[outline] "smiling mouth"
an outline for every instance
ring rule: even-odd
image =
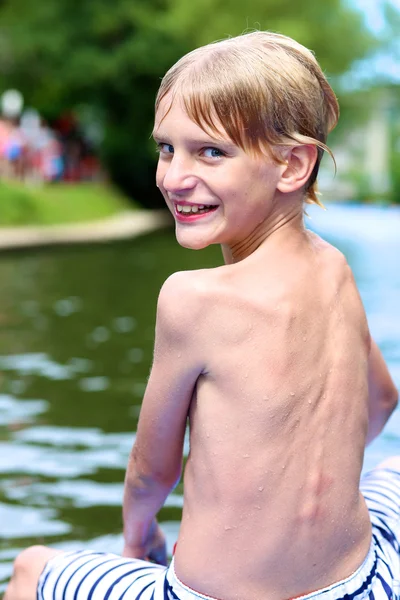
[[[195,214],[203,214],[211,212],[217,209],[217,206],[213,205],[188,205],[186,204],[182,205],[175,203],[176,212],[183,216],[187,216]]]

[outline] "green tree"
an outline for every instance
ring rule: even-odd
[[[64,110],[87,104],[99,112],[105,129],[105,137],[102,147],[103,157],[115,182],[146,206],[155,206],[160,200],[153,183],[154,177],[155,151],[149,137],[152,127],[154,98],[160,79],[169,66],[183,54],[199,45],[253,28],[273,30],[290,35],[313,50],[326,72],[332,76],[342,73],[356,60],[375,48],[375,41],[363,26],[361,15],[351,10],[344,0],[327,0],[317,3],[311,0],[294,3],[290,0],[248,0],[245,4],[240,0],[116,0],[49,0],[29,4],[24,0],[3,0],[0,10],[0,72],[3,87],[16,86],[22,91],[28,104],[37,108],[48,118],[54,117]]]

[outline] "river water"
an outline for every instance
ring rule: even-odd
[[[124,471],[135,434],[140,405],[152,357],[155,310],[158,290],[165,279],[176,270],[211,267],[221,262],[220,249],[215,247],[199,252],[184,250],[177,245],[172,230],[165,230],[130,241],[94,246],[17,252],[0,255],[0,453],[0,593],[11,571],[12,560],[20,549],[34,543],[44,543],[62,548],[87,547],[119,552],[121,548],[121,505]],[[331,204],[326,212],[310,206],[307,224],[341,249],[352,266],[367,312],[372,333],[382,350],[398,387],[400,382],[400,209]],[[383,435],[366,450],[365,469],[388,455],[400,452],[400,410],[396,410]],[[159,515],[171,549],[177,535],[182,504],[181,483],[170,497]]]

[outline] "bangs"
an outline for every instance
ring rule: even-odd
[[[244,150],[259,154],[273,141],[268,139],[266,128],[261,109],[256,100],[257,95],[247,93],[246,87],[243,82],[233,81],[224,77],[214,67],[209,74],[203,72],[199,74],[192,72],[190,79],[186,83],[184,92],[181,96],[184,107],[190,118],[200,127],[207,132],[215,135],[226,134],[234,144]]]
[[[265,103],[258,101],[263,94],[261,84],[258,91],[254,89],[254,78],[239,77],[236,69],[236,77],[232,77],[232,72],[227,65],[227,56],[219,52],[212,52],[206,57],[184,69],[179,74],[175,72],[170,80],[166,79],[160,89],[156,102],[156,111],[161,101],[166,95],[171,95],[170,107],[178,98],[190,118],[202,129],[208,134],[216,137],[227,136],[236,145],[245,151],[257,154],[270,153],[270,145],[279,141],[278,137],[268,135],[267,126],[265,119]]]

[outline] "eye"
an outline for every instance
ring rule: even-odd
[[[172,145],[167,143],[165,143],[159,142],[161,143],[157,143],[157,151],[161,153],[162,154],[172,154],[174,153],[174,149]]]
[[[224,152],[217,148],[213,147],[208,147],[203,149],[203,155],[207,158],[219,158],[225,156]]]

